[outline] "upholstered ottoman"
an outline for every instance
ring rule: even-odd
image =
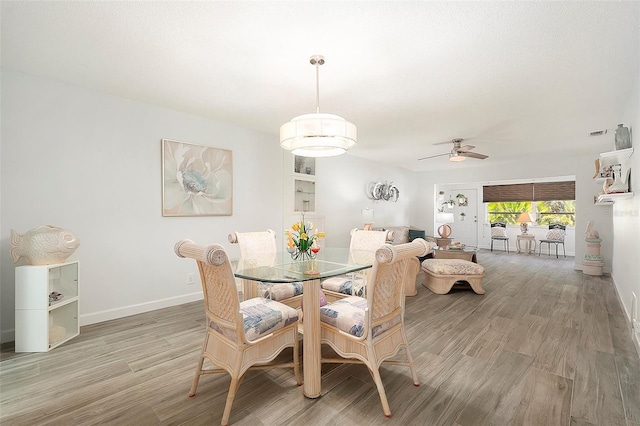
[[[481,265],[461,259],[427,259],[422,262],[422,269],[425,273],[425,282],[422,284],[436,294],[444,294],[448,293],[457,281],[463,281],[469,284],[475,293],[480,294],[486,293],[482,287],[482,279],[484,275],[484,269]]]

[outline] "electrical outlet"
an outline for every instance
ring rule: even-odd
[[[187,285],[190,285],[195,284],[195,280],[194,273],[187,273]]]
[[[635,333],[640,333],[640,321],[638,320],[634,320],[633,323],[633,328]]]

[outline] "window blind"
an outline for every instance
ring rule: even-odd
[[[560,182],[531,183],[523,184],[493,185],[483,186],[483,202],[505,202],[530,201],[575,200],[575,181],[564,181]]]

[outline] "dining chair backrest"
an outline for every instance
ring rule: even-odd
[[[362,263],[367,261],[371,257],[369,252],[373,252],[386,243],[388,237],[389,231],[384,231],[362,230],[356,228],[351,231],[350,252],[350,261],[357,263]],[[364,260],[359,258],[364,257]]]
[[[277,250],[275,236],[275,232],[269,228],[267,231],[247,232],[234,232],[228,235],[228,239],[230,243],[238,243],[240,250],[240,257],[244,267],[257,266],[270,266],[275,262]]]
[[[381,322],[385,322],[403,312],[404,308],[404,288],[405,276],[409,271],[408,265],[411,258],[424,256],[431,250],[431,245],[421,238],[417,238],[411,242],[395,246],[386,244],[377,250],[366,293],[368,307],[371,317],[371,324],[372,328]]]
[[[239,322],[240,303],[232,267],[224,248],[217,244],[206,246],[198,245],[187,239],[175,243],[174,250],[179,257],[196,259],[202,284],[206,314],[209,321],[213,321],[219,326],[230,331],[240,333],[245,328]]]
[[[350,250],[374,250],[387,242],[389,231],[362,230],[356,228],[351,231]]]

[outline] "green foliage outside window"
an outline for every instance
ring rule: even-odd
[[[522,202],[494,202],[486,203],[487,207],[488,219],[489,223],[504,222],[508,224],[519,225],[517,221],[518,216],[523,212],[529,212],[537,221],[531,225],[536,225],[546,226],[557,223],[569,226],[575,226],[575,200],[562,200],[558,201]]]
[[[517,217],[523,212],[532,212],[531,202],[491,202],[487,203],[488,219],[490,223],[501,222],[508,224],[517,224]]]

